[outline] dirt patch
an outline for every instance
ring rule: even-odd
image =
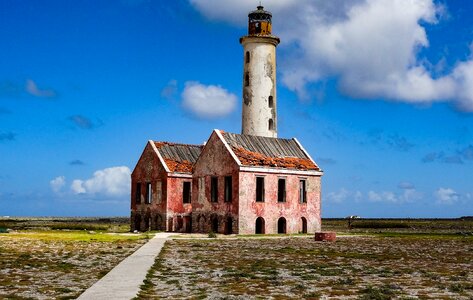
[[[467,299],[473,298],[473,238],[462,238],[368,237],[345,237],[334,243],[315,242],[312,238],[207,240],[175,240],[167,242],[149,274],[140,294],[141,298],[157,297],[161,298],[219,298],[242,299],[268,298],[277,299],[297,298],[316,299],[338,298],[357,299]]]

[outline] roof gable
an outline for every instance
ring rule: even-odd
[[[246,135],[222,132],[222,136],[241,163],[246,166],[256,166],[291,169],[304,170],[315,170],[319,171],[320,169],[310,157],[299,145],[295,139],[286,139],[266,137]]]
[[[202,145],[177,144],[179,143],[160,142],[154,141],[154,145],[161,156],[170,172],[191,173],[194,165],[202,150]]]

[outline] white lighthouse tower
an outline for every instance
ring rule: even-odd
[[[258,6],[256,10],[249,13],[248,35],[241,37],[239,42],[243,45],[244,51],[243,87],[242,124],[242,134],[270,137],[277,137],[277,108],[276,85],[276,46],[281,42],[279,38],[271,34],[271,22],[272,14],[264,10],[263,6]]]

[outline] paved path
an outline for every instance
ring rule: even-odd
[[[96,299],[105,300],[110,299],[117,300],[124,299],[128,300],[134,298],[140,290],[140,286],[145,278],[148,271],[153,264],[156,257],[160,252],[162,247],[167,239],[171,235],[175,235],[175,233],[157,233],[154,237],[135,252],[129,256],[93,285],[84,292],[78,299]]]

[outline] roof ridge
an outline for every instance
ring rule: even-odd
[[[180,143],[164,141],[157,141],[153,140],[154,143],[157,144],[155,143],[161,144],[160,146],[164,145],[168,145],[172,146],[174,145],[181,146],[198,147],[200,148],[204,146],[203,145],[197,144],[190,144]]]

